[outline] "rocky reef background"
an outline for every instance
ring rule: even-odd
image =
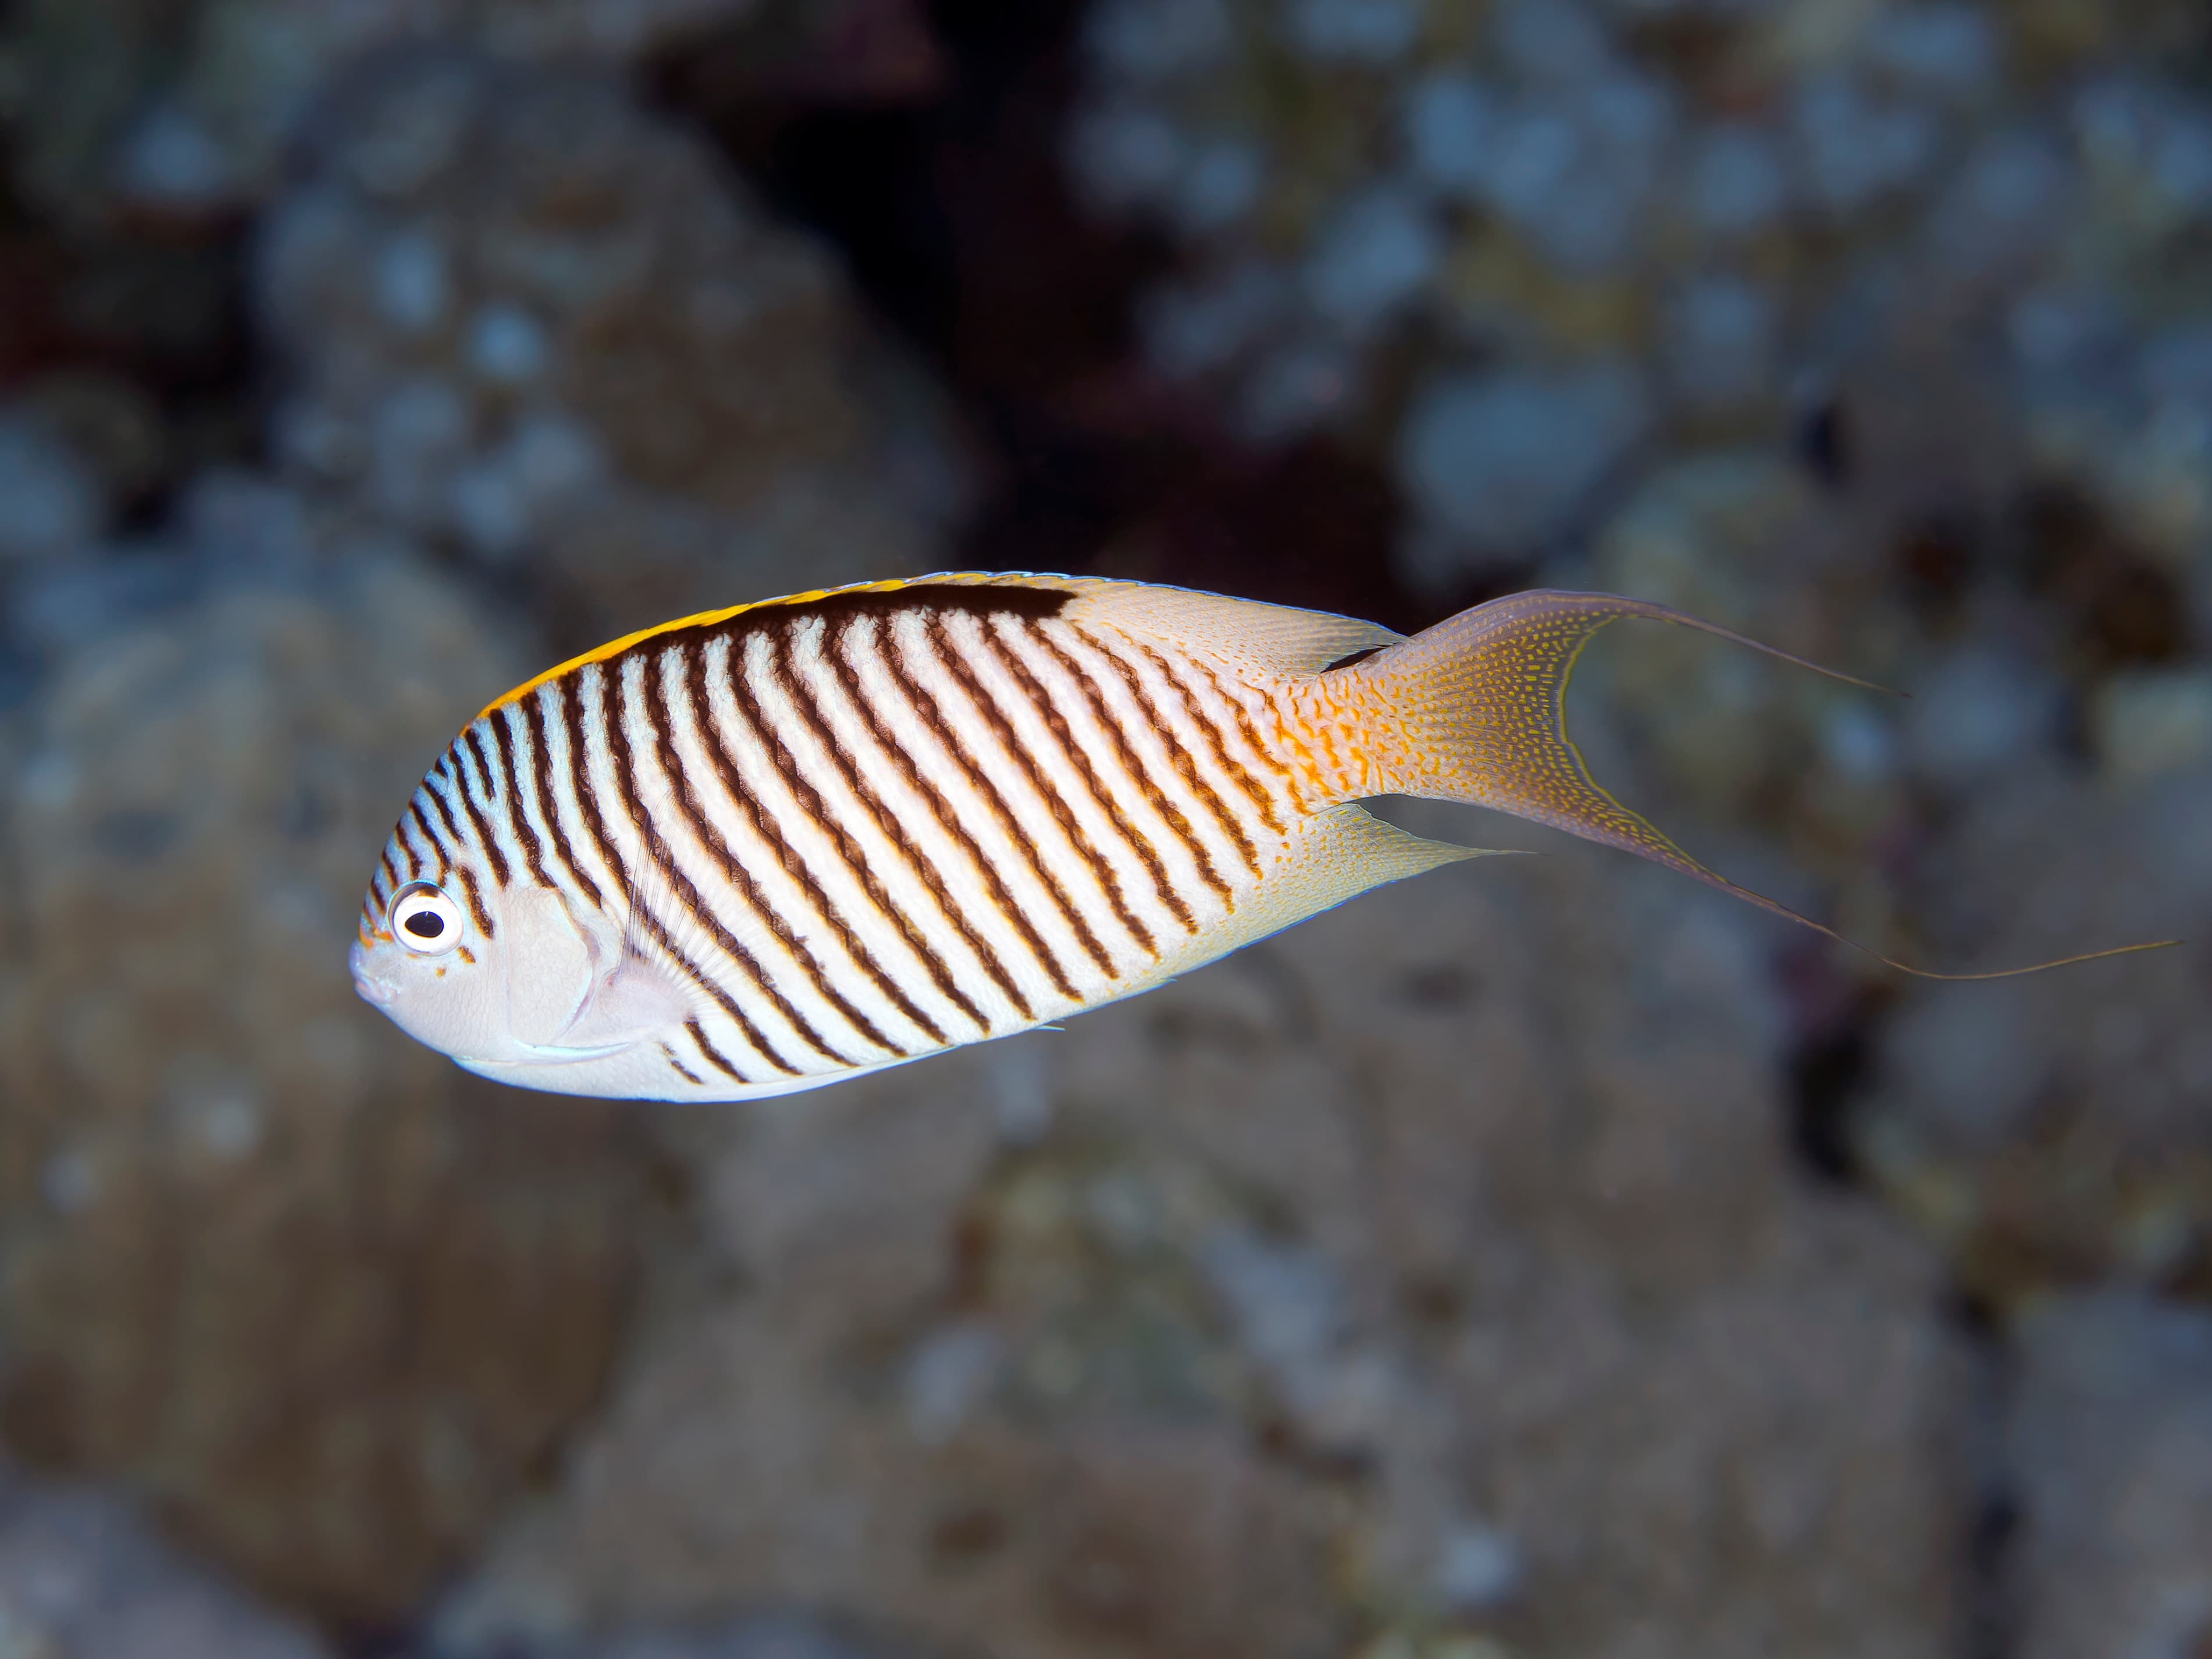
[[[2196,4],[2099,0],[12,0],[0,21],[0,1644],[4,1659],[2204,1659],[2212,1655],[2212,19]],[[1968,970],[2168,934],[2185,946],[1998,984],[1913,983],[1656,870],[1471,815],[1403,807],[1431,831],[1549,854],[1443,872],[1337,911],[1145,999],[1036,1035],[758,1109],[683,1112],[499,1091],[413,1046],[351,996],[342,949],[373,852],[427,761],[485,697],[570,650],[700,605],[936,567],[1091,570],[1353,611],[1406,629],[1529,583],[1602,586],[1668,601],[1911,694],[1885,700],[1661,629],[1609,632],[1577,680],[1577,732],[1604,775],[1716,863],[1889,951]]]

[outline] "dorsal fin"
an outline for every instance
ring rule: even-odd
[[[502,694],[483,709],[477,718],[517,702],[544,685],[589,664],[605,661],[647,640],[682,629],[709,627],[764,608],[811,605],[842,595],[889,594],[926,586],[999,586],[1067,592],[1079,579],[1025,573],[953,572],[851,583],[836,588],[808,590],[688,615],[626,634],[562,662]]]
[[[1315,674],[1346,657],[1396,644],[1403,636],[1374,623],[1339,615],[1149,583],[1079,577],[1069,583],[1076,595],[1063,615],[1071,623],[1091,620],[1110,623],[1130,633],[1218,658],[1243,660],[1274,675]]]
[[[1109,622],[1130,632],[1231,659],[1241,659],[1276,674],[1316,673],[1341,659],[1396,643],[1402,636],[1372,623],[1336,615],[1131,580],[1037,573],[948,572],[862,582],[763,599],[679,617],[618,637],[549,669],[495,698],[477,718],[520,700],[540,687],[590,663],[605,661],[647,640],[681,629],[711,626],[769,607],[811,605],[844,595],[895,594],[932,586],[999,586],[1069,594],[1066,617]]]

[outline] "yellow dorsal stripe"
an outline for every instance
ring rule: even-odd
[[[1073,580],[1063,576],[1026,573],[951,572],[907,578],[884,579],[762,599],[678,618],[632,632],[571,658],[506,692],[483,708],[471,723],[520,700],[546,684],[586,665],[609,659],[651,638],[689,628],[714,625],[749,611],[777,606],[805,605],[840,594],[893,592],[915,586],[956,585],[998,585],[1013,586],[1054,586]]]

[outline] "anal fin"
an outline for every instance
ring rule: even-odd
[[[1326,808],[1305,822],[1279,862],[1227,919],[1205,933],[1203,957],[1164,963],[1161,970],[1122,992],[1126,995],[1272,935],[1370,890],[1454,863],[1508,851],[1460,846],[1421,837],[1379,818],[1355,802]]]

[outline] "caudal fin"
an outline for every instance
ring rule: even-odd
[[[1644,817],[1620,804],[1595,782],[1565,727],[1565,696],[1575,663],[1592,635],[1624,617],[1649,618],[1698,629],[1844,682],[1880,692],[1884,688],[1837,672],[1664,605],[1611,595],[1538,590],[1514,594],[1462,612],[1416,635],[1330,673],[1358,674],[1377,684],[1401,725],[1407,748],[1385,780],[1390,791],[1489,806],[1649,859],[1853,946],[1899,972],[1941,981],[1996,979],[2179,943],[2162,940],[2111,948],[2021,968],[1978,974],[1937,974],[1891,959],[1766,896],[1729,880],[1695,860]]]

